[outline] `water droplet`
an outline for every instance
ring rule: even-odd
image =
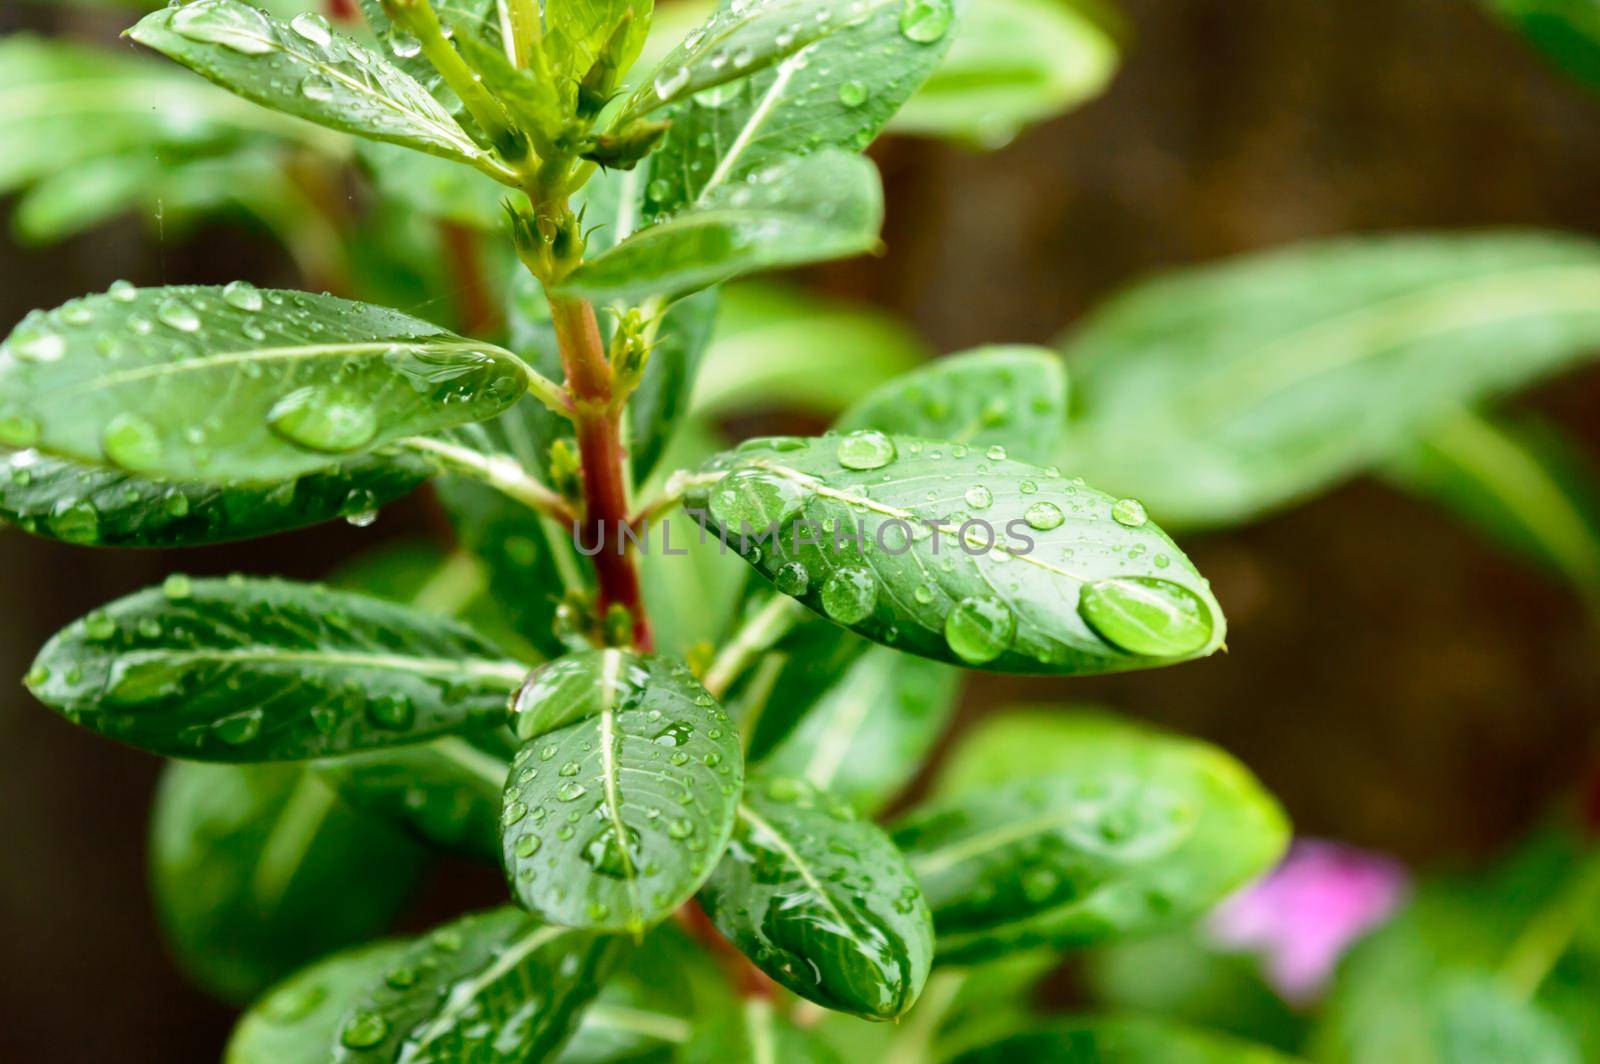
[[[262,310],[264,302],[261,292],[253,285],[246,281],[236,280],[226,285],[222,293],[224,301],[235,308],[251,312]]]
[[[420,54],[421,48],[421,43],[419,39],[407,31],[397,26],[392,26],[386,35],[386,42],[391,52],[398,57],[404,59],[414,58]]]
[[[96,610],[87,615],[83,621],[85,635],[91,640],[101,642],[111,639],[117,631],[117,627],[113,619],[102,610]]]
[[[555,791],[555,796],[559,801],[566,802],[576,801],[587,793],[587,787],[575,780],[568,780],[561,783]]]
[[[421,976],[416,968],[404,966],[389,971],[385,977],[386,984],[394,990],[405,990],[415,986]]]
[[[75,301],[64,306],[59,312],[61,319],[69,324],[79,326],[89,324],[93,319],[93,313],[88,306],[81,302]]]
[[[353,1049],[368,1049],[376,1046],[384,1040],[389,1030],[389,1022],[378,1013],[362,1010],[353,1014],[345,1024],[340,1033],[340,1043],[346,1047]]]
[[[301,37],[321,47],[330,46],[332,39],[331,26],[326,18],[316,12],[304,12],[295,16],[290,23],[291,29]]]
[[[359,449],[371,441],[378,431],[378,414],[370,404],[330,386],[310,386],[288,393],[273,406],[267,416],[268,424],[274,432],[290,442],[313,451],[336,453]]]
[[[1207,644],[1213,635],[1213,623],[1208,606],[1192,591],[1171,581],[1150,577],[1115,577],[1100,580],[1086,586],[1080,592],[1078,611],[1083,620],[1107,642],[1130,653],[1159,657],[1177,656],[1194,652]]]
[[[678,818],[669,822],[667,829],[668,835],[675,840],[686,840],[695,833],[695,826],[693,822],[685,818]]]
[[[239,746],[247,744],[259,737],[263,725],[264,715],[260,709],[255,709],[219,720],[212,727],[212,732],[219,740],[228,745]]]
[[[1029,526],[1040,531],[1048,531],[1058,527],[1064,522],[1064,516],[1059,508],[1051,502],[1042,501],[1032,505],[1025,511],[1024,518]]]
[[[41,434],[40,424],[31,417],[18,412],[0,413],[0,443],[16,447],[30,447],[37,443]]]
[[[53,362],[59,360],[65,352],[65,339],[41,320],[25,321],[16,327],[4,346],[21,360],[35,362]]]
[[[954,18],[951,0],[906,0],[899,19],[899,28],[904,37],[916,43],[932,43],[941,40],[949,30]]]
[[[137,288],[126,280],[116,280],[109,286],[107,293],[111,298],[119,302],[131,302],[137,298]]]
[[[639,833],[630,827],[626,829],[626,848],[619,839],[614,825],[608,824],[585,845],[583,853],[585,860],[599,873],[614,878],[623,878],[629,876],[637,866],[636,854],[639,842]]]
[[[163,594],[168,600],[176,601],[189,598],[192,594],[193,588],[191,579],[187,575],[176,573],[168,576],[164,581],[162,587]]]
[[[522,801],[513,799],[504,806],[501,817],[501,823],[503,827],[511,827],[518,823],[525,818],[528,812],[528,806]]]
[[[168,23],[175,32],[193,41],[217,44],[244,55],[262,55],[279,49],[266,15],[255,8],[232,0],[196,0],[196,2],[177,9]]]
[[[794,480],[763,469],[740,469],[722,478],[713,488],[709,503],[710,513],[729,534],[736,535],[746,527],[758,534],[782,525],[800,511],[806,496],[804,488]]]
[[[526,833],[519,837],[514,846],[514,851],[517,857],[525,859],[533,857],[542,846],[542,841],[538,836],[531,833]]]
[[[1148,517],[1145,507],[1137,500],[1130,498],[1124,498],[1116,501],[1111,508],[1111,514],[1114,520],[1118,523],[1128,527],[1139,527],[1147,523]]]
[[[177,299],[166,299],[157,307],[156,316],[161,322],[177,330],[190,333],[198,331],[201,321],[194,308]]]
[[[648,198],[656,203],[665,203],[672,192],[672,185],[664,178],[654,178],[647,187]]]
[[[414,719],[414,707],[411,701],[402,695],[392,694],[370,700],[367,705],[368,714],[379,727],[397,730],[409,728]]]
[[[160,438],[154,426],[140,415],[129,412],[123,412],[114,416],[106,425],[101,438],[102,449],[109,460],[121,468],[135,472],[147,473],[155,471],[160,462],[162,449]]]
[[[988,508],[993,502],[993,496],[989,489],[982,485],[973,485],[964,494],[964,498],[968,506],[976,511]]]
[[[687,66],[679,66],[673,70],[661,72],[654,81],[654,89],[659,99],[663,101],[669,100],[687,85],[691,77],[691,72]]]
[[[838,99],[844,106],[852,108],[861,106],[867,98],[867,89],[864,83],[858,80],[849,80],[840,85],[838,91]]]
[[[78,543],[90,543],[99,537],[99,512],[89,500],[75,500],[68,498],[59,500],[52,509],[48,521],[49,528],[56,537],[67,542]]]
[[[855,470],[870,470],[880,468],[891,463],[896,458],[896,448],[893,440],[883,433],[873,430],[862,430],[845,435],[838,444],[836,456],[841,466]]]
[[[801,562],[790,562],[780,567],[773,578],[777,589],[787,595],[798,597],[807,591],[809,584],[809,572]]]
[[[305,78],[300,85],[300,93],[308,99],[319,102],[325,102],[331,100],[334,94],[333,86],[327,79],[313,75]]]
[[[944,625],[945,640],[954,654],[968,664],[979,665],[992,661],[1008,648],[1015,634],[1016,622],[1014,614],[1000,601],[983,595],[961,599],[947,616]]]
[[[847,567],[835,571],[824,584],[821,590],[821,603],[827,615],[842,624],[848,625],[858,623],[868,617],[876,606],[878,591],[877,583],[866,569],[858,567]]]

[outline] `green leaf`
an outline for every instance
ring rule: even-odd
[[[552,1058],[574,1031],[582,1011],[595,994],[614,953],[612,943],[589,934],[541,924],[527,914],[508,907],[459,919],[405,945],[336,958],[277,989],[244,1019],[229,1048],[227,1064],[305,1064],[386,1060],[442,1063],[469,1060],[501,1064]]]
[[[245,1001],[307,961],[381,933],[397,914],[418,881],[423,852],[400,834],[343,806],[330,789],[296,765],[223,766],[182,763],[168,764],[156,794],[150,838],[151,885],[158,915],[169,944],[186,970],[206,987],[229,1001]]]
[[[746,274],[865,253],[877,245],[883,210],[882,191],[877,172],[869,161],[843,152],[823,151],[803,158],[783,160],[749,174],[747,182],[719,184],[673,217],[638,231],[582,265],[562,282],[561,291],[601,301],[641,299],[655,294],[682,295]]]
[[[1217,525],[1238,521],[1295,501],[1387,459],[1453,410],[1525,386],[1588,357],[1600,346],[1600,244],[1578,237],[1527,232],[1350,239],[1283,250],[1180,273],[1133,289],[1097,313],[1066,344],[1081,416],[1070,429],[1065,462],[1096,484],[1140,497],[1157,518],[1175,525]]]
[[[1523,35],[1557,67],[1591,89],[1600,87],[1600,8],[1591,0],[1484,0],[1484,5],[1505,23]]]
[[[699,896],[718,929],[767,974],[793,992],[824,1007],[873,1019],[894,1019],[907,1011],[920,995],[933,955],[933,925],[927,906],[904,858],[877,825],[858,819],[849,807],[803,781],[765,775],[752,779],[738,810],[739,823],[729,848]]]
[[[407,950],[406,942],[387,940],[337,954],[297,973],[254,1003],[237,1024],[223,1057],[223,1064],[326,1064],[336,1046],[344,1015],[352,999],[368,987],[379,983]]]
[[[1439,422],[1413,446],[1397,455],[1381,470],[1387,479],[1456,513],[1499,542],[1565,576],[1584,595],[1600,603],[1600,480],[1580,450],[1551,424],[1508,422],[1462,411]]]
[[[948,55],[929,79],[889,122],[889,132],[949,138],[989,148],[1002,146],[1026,126],[1062,115],[1103,92],[1117,68],[1119,50],[1113,33],[1075,0],[979,0],[968,5]]]
[[[710,417],[754,408],[782,407],[832,417],[880,385],[914,369],[933,353],[896,318],[864,305],[818,298],[812,294],[768,283],[752,282],[725,287],[716,328],[694,391],[695,412]]]
[[[818,613],[874,641],[927,657],[1002,672],[1089,674],[1148,667],[1204,656],[1221,645],[1225,629],[1220,608],[1189,561],[1131,501],[1117,501],[1058,473],[1008,458],[1002,446],[975,451],[963,445],[864,431],[841,437],[755,439],[713,460],[685,503],[691,513],[702,513],[768,580]]]
[[[431,217],[450,221],[497,234],[504,229],[506,189],[498,182],[474,170],[455,165],[448,161],[381,142],[363,141],[358,144],[357,154],[378,193],[393,202]]]
[[[731,1062],[781,1062],[785,1064],[839,1064],[840,1058],[811,1032],[776,1014],[770,999],[749,996],[733,1008],[711,1018],[678,1053],[675,1059],[679,1064],[727,1064]]]
[[[227,486],[205,483],[155,481],[115,469],[54,458],[32,450],[0,452],[0,517],[31,533],[76,544],[111,547],[169,547],[206,545],[268,535],[339,518],[359,519],[409,491],[429,476],[431,468],[419,459],[406,456],[359,458],[327,471],[310,473],[269,487]]]
[[[321,16],[298,16],[291,24],[274,19],[240,0],[197,0],[187,5],[155,11],[126,32],[129,37],[193,69],[215,83],[257,104],[341,131],[401,145],[489,170],[502,168],[419,83],[372,50],[331,30]]]
[[[545,47],[547,54],[556,55],[574,80],[581,81],[600,57],[609,39],[626,16],[632,20],[619,54],[612,57],[620,70],[626,70],[638,57],[651,21],[653,0],[549,0],[544,7],[546,30]]]
[[[861,399],[840,417],[834,428],[841,432],[872,428],[886,433],[930,438],[981,447],[1000,444],[1015,456],[1037,464],[1048,464],[1056,453],[1065,427],[1068,387],[1060,357],[1047,349],[1022,346],[992,346],[938,360],[916,371],[892,380]]]
[[[260,290],[238,281],[225,288],[182,286],[147,289],[120,286],[23,319],[0,350],[0,442],[162,479],[271,484],[334,465],[346,456],[416,435],[492,416],[511,405],[526,387],[525,367],[507,351],[467,340],[399,312],[328,296]]]
[[[889,648],[873,647],[856,660],[817,701],[809,706],[769,753],[759,758],[752,740],[752,759],[760,762],[763,773],[801,778],[847,802],[865,816],[876,812],[910,782],[954,714],[961,673],[951,667],[903,654]],[[773,697],[783,700],[787,689],[780,678]],[[770,705],[761,718],[763,725],[779,714]]]
[[[433,846],[487,862],[498,862],[500,800],[510,763],[511,745],[500,728],[464,736],[452,736],[430,742],[315,761],[311,768],[351,806],[389,822]]]
[[[780,0],[774,3],[723,8],[665,59],[624,110],[624,119],[670,101],[663,115],[672,125],[652,160],[647,206],[656,218],[710,203],[725,188],[780,161],[826,148],[863,149],[941,61],[954,37],[955,0]]]
[[[381,44],[381,51],[389,61],[421,85],[448,110],[460,117],[464,109],[455,94],[444,84],[441,76],[422,52],[419,41],[409,33],[396,27],[383,9],[381,0],[358,0],[362,12],[372,32]],[[493,43],[500,43],[498,14],[499,0],[442,0],[432,5],[443,25],[464,26],[476,31]]]
[[[955,1064],[1172,1064],[1289,1064],[1291,1058],[1240,1040],[1157,1020],[1133,1017],[1063,1019],[958,1056]]]
[[[119,600],[60,631],[41,651],[26,681],[36,696],[77,723],[138,748],[190,760],[253,761],[311,758],[418,741],[496,720],[526,670],[457,622],[361,596],[282,581],[238,578],[195,580],[175,575],[163,585]]]
[[[504,861],[513,892],[523,906],[563,925],[637,933],[661,920],[689,898],[711,872],[732,831],[743,774],[742,750],[730,719],[681,664],[610,650],[572,654],[537,671],[517,698],[513,728],[524,742],[507,784],[503,819]]]
[[[1276,863],[1288,840],[1288,827],[1280,809],[1240,764],[1209,746],[1101,718],[1017,717],[980,730],[958,754],[939,799],[897,824],[893,839],[907,854],[934,913],[940,959],[960,964],[1035,946],[1079,946],[1138,935],[1191,919]],[[1022,747],[1033,751],[1030,761],[1019,764],[1000,759]]]

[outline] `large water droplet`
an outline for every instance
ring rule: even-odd
[[[810,575],[804,564],[797,562],[789,562],[780,567],[774,575],[774,582],[778,590],[788,595],[797,597],[805,594],[809,585]]]
[[[16,447],[30,447],[37,443],[41,434],[40,424],[34,418],[17,411],[0,412],[0,443]]]
[[[325,102],[331,100],[334,94],[333,84],[321,76],[308,76],[301,82],[300,89],[302,95],[311,100],[319,102]]]
[[[375,1012],[363,1010],[352,1014],[340,1032],[340,1043],[346,1047],[353,1049],[367,1049],[378,1045],[385,1039],[389,1031],[389,1023],[384,1017]]]
[[[637,866],[636,857],[639,841],[639,832],[627,827],[626,847],[619,838],[614,825],[608,824],[586,844],[583,853],[585,859],[598,873],[614,878],[629,877]]]
[[[949,30],[954,18],[952,0],[906,0],[899,19],[899,28],[903,36],[916,43],[931,43],[941,40]]]
[[[251,312],[262,310],[264,302],[261,292],[253,285],[246,281],[236,280],[226,285],[222,293],[224,301],[235,308]]]
[[[245,55],[261,55],[277,50],[278,46],[268,19],[256,8],[229,0],[196,0],[196,2],[177,9],[171,16],[170,25],[175,32],[193,41],[220,45]]]
[[[867,98],[867,89],[865,84],[858,80],[850,80],[842,83],[838,90],[838,99],[844,106],[852,108],[861,106]]]
[[[99,511],[86,499],[65,498],[58,501],[52,509],[48,519],[49,528],[56,537],[64,541],[74,543],[91,543],[99,537]]]
[[[868,470],[880,468],[891,463],[896,458],[896,445],[888,436],[875,430],[863,430],[848,434],[839,441],[836,453],[837,459],[842,466],[855,470]]]
[[[269,411],[267,418],[271,430],[290,442],[307,449],[327,453],[338,453],[358,449],[371,441],[378,431],[378,414],[371,405],[336,388],[325,386],[311,386],[296,390],[280,399]]]
[[[166,299],[157,307],[156,316],[163,323],[182,332],[196,332],[200,326],[200,319],[193,307],[177,299]]]
[[[315,12],[302,12],[292,19],[290,25],[292,30],[304,39],[322,47],[327,47],[332,41],[331,26],[326,18]]]
[[[722,478],[713,488],[709,502],[710,513],[729,535],[737,535],[747,527],[755,534],[765,533],[769,528],[780,528],[800,511],[806,496],[804,488],[794,480],[763,469],[740,469]]]
[[[395,25],[386,33],[386,41],[391,52],[399,58],[406,59],[417,57],[421,50],[421,43],[418,37]]]
[[[967,663],[977,665],[992,661],[1008,648],[1015,634],[1016,622],[1014,614],[1000,601],[985,595],[963,598],[947,615],[944,627],[945,640],[953,653]]]
[[[116,301],[125,303],[131,302],[137,298],[137,288],[128,281],[119,279],[115,281],[108,287],[107,294]]]
[[[993,504],[993,495],[987,487],[982,485],[973,485],[963,494],[967,506],[975,510],[984,510]]]
[[[1144,525],[1148,519],[1146,509],[1138,500],[1130,498],[1123,498],[1116,501],[1111,508],[1111,515],[1116,522],[1128,527],[1139,527]]]
[[[6,343],[6,349],[22,360],[36,362],[51,362],[59,360],[65,352],[65,339],[42,320],[24,321],[16,327]]]
[[[253,709],[246,712],[218,720],[212,727],[212,732],[219,740],[228,745],[239,746],[253,742],[260,735],[264,719],[264,715],[260,709]]]
[[[1032,505],[1025,511],[1024,518],[1029,526],[1040,531],[1048,531],[1060,526],[1063,522],[1064,516],[1059,508],[1051,502],[1042,501]]]
[[[663,101],[669,100],[687,85],[691,76],[691,72],[687,66],[679,66],[672,70],[661,72],[654,81],[654,89],[659,99]]]
[[[1153,577],[1115,577],[1100,580],[1084,587],[1080,593],[1078,612],[1085,622],[1109,643],[1131,653],[1159,657],[1179,656],[1198,650],[1211,640],[1213,624],[1208,606],[1193,592],[1179,584]]]
[[[847,567],[835,571],[823,585],[820,595],[822,606],[828,616],[842,624],[854,624],[868,617],[876,606],[879,587],[870,572],[861,567]]]
[[[159,464],[162,450],[160,438],[154,426],[139,414],[124,412],[116,415],[107,423],[102,433],[102,447],[108,459],[118,466],[129,471],[145,473],[154,471]]]

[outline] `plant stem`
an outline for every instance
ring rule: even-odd
[[[628,487],[625,477],[625,453],[621,438],[621,412],[612,397],[611,377],[593,308],[588,301],[551,296],[550,305],[568,387],[573,399],[572,417],[576,428],[586,507],[581,524],[583,542],[600,544],[593,558],[599,589],[599,607],[602,614],[615,604],[627,609],[632,620],[634,645],[641,651],[650,652],[654,644],[635,562],[621,533],[628,520]]]
[[[721,699],[737,678],[752,661],[790,628],[798,617],[800,608],[794,600],[784,595],[775,593],[768,602],[743,625],[731,640],[722,647],[706,674],[702,684],[712,696]]]
[[[460,99],[467,110],[498,147],[509,143],[511,128],[504,110],[493,94],[489,92],[446,37],[437,15],[428,0],[414,0],[397,9],[397,21],[419,41],[424,54],[449,87]]]
[[[566,528],[573,524],[573,516],[565,500],[558,494],[529,476],[513,458],[501,455],[486,455],[470,448],[457,446],[431,437],[411,437],[401,442],[403,446],[436,459],[453,470],[481,481],[535,510],[559,521]]]

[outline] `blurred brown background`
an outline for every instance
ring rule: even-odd
[[[1314,236],[1372,229],[1529,224],[1600,233],[1600,100],[1569,84],[1465,0],[1121,0],[1137,35],[1107,96],[987,157],[931,144],[891,143],[878,153],[890,186],[889,256],[825,271],[815,282],[899,311],[943,351],[986,341],[1047,341],[1113,288],[1156,269]],[[1165,672],[1069,683],[981,680],[969,692],[974,708],[1020,697],[1101,701],[1222,743],[1262,775],[1306,833],[1334,835],[1432,865],[1486,853],[1509,840],[1594,768],[1600,685],[1596,638],[1572,594],[1427,507],[1363,482],[1248,529],[1187,542],[1231,618],[1230,654]],[[213,1060],[232,1017],[184,985],[162,954],[144,890],[143,840],[156,760],[91,737],[34,703],[14,681],[53,630],[108,599],[158,581],[166,571],[249,571],[311,577],[383,539],[420,533],[421,507],[408,501],[364,531],[338,525],[242,546],[172,554],[88,552],[0,531],[0,853],[0,1061],[167,1063]],[[50,306],[121,276],[142,282],[293,281],[273,247],[238,230],[211,229],[184,243],[152,241],[131,221],[46,252],[0,245],[0,332],[34,306]],[[1600,457],[1600,373],[1563,380],[1524,401],[1556,416]],[[62,24],[61,8],[4,2],[0,31]]]

